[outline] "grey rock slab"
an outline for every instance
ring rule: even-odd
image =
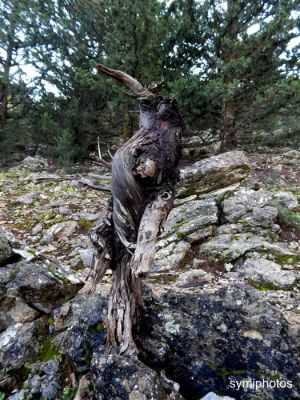
[[[176,281],[177,285],[185,285],[211,281],[213,277],[212,275],[201,269],[191,269],[187,271],[180,274]]]
[[[229,152],[220,154],[197,162],[180,171],[180,182],[178,186],[177,191],[179,197],[185,197],[195,193],[199,194],[208,192],[228,186],[244,180],[248,175],[250,171],[249,163],[245,155],[242,151],[231,151]]]
[[[295,284],[297,280],[295,273],[291,271],[282,270],[281,266],[276,263],[266,259],[262,257],[257,257],[253,258],[247,258],[243,265],[238,268],[239,275],[247,279],[255,284],[270,284],[270,289],[274,288],[281,289],[291,289]]]
[[[161,271],[176,270],[184,261],[191,247],[191,244],[184,241],[181,241],[177,243],[172,243],[158,251],[156,253],[152,268],[152,271],[156,272]]]
[[[86,268],[91,268],[93,261],[94,254],[92,249],[80,249],[79,252],[79,254],[83,263]]]
[[[65,221],[67,222],[63,222],[55,224],[48,229],[44,234],[43,238],[41,240],[41,244],[46,244],[50,243],[54,240],[64,239],[67,238],[72,235],[75,231],[78,225],[76,221]]]
[[[20,323],[31,322],[39,317],[41,313],[31,307],[19,298],[5,294],[5,295],[0,296],[0,333],[6,329],[11,325],[16,323]]]
[[[51,400],[55,400],[62,397],[60,395],[62,391],[60,383],[60,363],[58,359],[53,359],[46,362],[37,362],[31,365],[34,372],[30,373],[27,380],[25,392],[26,398],[37,398]]]
[[[249,252],[257,251],[260,252],[268,252],[281,255],[289,255],[293,256],[294,254],[286,249],[278,243],[273,244],[269,242],[263,237],[254,235],[250,233],[245,233],[233,234],[227,233],[225,234],[221,234],[200,245],[200,251],[203,252],[213,259],[217,260],[233,261]]]

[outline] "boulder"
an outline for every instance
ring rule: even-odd
[[[58,240],[67,238],[72,235],[75,231],[78,225],[76,221],[65,221],[67,222],[63,222],[52,225],[45,233],[43,237],[40,242],[42,244],[48,244],[52,242],[54,240]]]
[[[8,240],[7,236],[1,228],[0,230],[0,266],[3,265],[8,262],[13,255],[13,251],[11,246]]]
[[[202,244],[199,249],[199,252],[206,254],[208,258],[212,261],[232,262],[251,252],[260,252],[264,253],[268,252],[272,254],[286,256],[295,256],[295,254],[284,247],[279,245],[279,243],[273,244],[266,240],[266,238],[262,236],[258,236],[251,233],[234,233],[234,230],[230,233],[220,233],[223,231],[218,229],[217,232],[217,236]],[[229,228],[233,229],[235,226],[226,226],[228,230]]]
[[[58,263],[45,259],[39,259],[29,262],[21,262],[9,265],[0,269],[0,280],[3,290],[3,298],[7,300],[12,297],[20,299],[25,303],[31,306],[36,310],[47,313],[52,311],[64,302],[72,297],[79,291],[83,284],[75,275],[69,272]]]
[[[149,400],[147,399],[163,400],[167,399],[174,400],[179,400],[184,398],[178,393],[179,385],[166,378],[136,359],[114,355],[104,356],[95,354],[92,360],[92,381],[95,391],[95,395],[98,400],[117,399],[140,400]]]
[[[33,157],[29,156],[25,158],[22,162],[22,167],[23,167],[32,171],[34,171],[46,168],[49,166],[48,161],[48,160],[41,156],[37,155]]]
[[[239,284],[230,284],[218,290],[187,292],[171,290],[166,293],[158,300],[149,295],[146,300],[147,310],[142,322],[143,331],[139,339],[139,345],[142,350],[142,360],[147,365],[157,370],[164,370],[168,378],[179,383],[181,395],[188,399],[199,399],[210,391],[245,400],[252,399],[258,394],[255,389],[232,388],[229,384],[231,380],[240,381],[248,378],[262,381],[277,376],[280,380],[293,382],[293,388],[261,388],[259,392],[260,399],[287,399],[296,398],[300,385],[296,378],[300,359],[300,350],[298,344],[298,330],[292,331],[281,313],[264,300],[260,292],[247,285]]]
[[[192,194],[201,194],[218,189],[243,181],[248,175],[250,171],[250,166],[245,154],[241,151],[229,151],[231,152],[224,153],[196,162],[193,164],[180,171],[180,182],[177,188],[177,195],[180,197],[190,196]]]
[[[199,243],[212,235],[213,226],[218,222],[218,209],[213,199],[206,199],[204,200],[191,200],[179,205],[171,210],[166,223],[164,230],[160,236],[156,246],[157,250],[153,266],[153,271],[159,271],[178,268],[185,259],[190,249],[192,244]]]
[[[1,333],[0,338],[0,390],[7,390],[14,387],[19,378],[16,371],[19,371],[26,362],[33,359],[39,353],[40,345],[38,339],[42,332],[44,327],[42,320],[38,320],[31,322],[22,324],[18,323],[11,325],[8,329]]]
[[[32,371],[29,375],[26,384],[26,389],[24,390],[24,394],[26,399],[33,399],[37,398],[51,400],[55,400],[59,398],[62,391],[60,379],[60,363],[59,359],[55,358],[46,362],[36,362],[30,365]]]
[[[295,273],[292,271],[283,270],[280,265],[272,261],[268,260],[263,257],[247,258],[242,266],[238,268],[238,272],[241,277],[245,278],[250,281],[252,285],[263,288],[276,289],[291,289],[296,284],[297,280]]]

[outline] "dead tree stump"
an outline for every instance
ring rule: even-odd
[[[109,207],[104,211],[99,223],[91,232],[91,238],[96,250],[96,254],[94,266],[94,282],[100,281],[107,268],[113,269],[113,279],[109,301],[107,325],[108,332],[107,343],[110,348],[115,349],[121,354],[134,355],[137,351],[134,340],[134,334],[138,326],[139,315],[143,308],[140,277],[149,271],[155,255],[155,241],[165,222],[174,200],[174,186],[178,178],[177,168],[181,153],[181,135],[184,129],[184,124],[175,98],[158,96],[150,91],[133,78],[122,72],[98,64],[98,71],[110,76],[126,85],[140,101],[140,128],[137,133],[124,144],[115,154],[112,163],[112,201]]]

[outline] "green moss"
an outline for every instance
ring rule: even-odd
[[[13,281],[17,275],[19,273],[20,269],[16,267],[16,268],[13,269],[10,273],[9,278],[9,282]]]
[[[175,282],[177,278],[177,276],[172,274],[156,274],[158,275],[153,275],[149,277],[149,280],[162,283],[166,283]]]
[[[49,361],[54,358],[59,358],[60,354],[58,349],[54,342],[50,339],[46,339],[45,341],[41,343],[40,349],[38,353],[31,361],[31,363],[38,361],[46,362]]]
[[[3,172],[5,173],[0,173],[0,180],[16,180],[18,177],[19,176],[15,173],[11,172]]]
[[[86,268],[85,267],[85,266],[82,260],[79,260],[79,261],[74,269],[76,271],[80,271]]]
[[[186,236],[187,235],[181,232],[177,231],[176,234],[176,235],[180,240],[184,240]]]
[[[32,220],[28,221],[23,221],[15,224],[15,227],[18,229],[31,229],[36,223],[36,221]]]
[[[70,283],[68,279],[63,276],[59,274],[51,267],[49,267],[48,270],[53,278],[59,283],[68,284]]]
[[[296,309],[297,310],[292,310],[292,312],[298,315],[300,315],[300,310]]]
[[[284,264],[292,265],[296,265],[299,261],[300,263],[300,256],[294,255],[281,255],[279,254],[275,256],[275,262],[280,265],[286,265]]]
[[[104,325],[103,323],[99,323],[93,326],[88,328],[88,332],[95,334],[104,332],[106,330]]]
[[[97,181],[99,185],[110,185],[111,183],[111,179],[101,179]]]
[[[182,198],[187,197],[196,193],[199,186],[199,183],[197,182],[192,182],[183,187],[180,187],[177,194],[178,198]]]
[[[212,363],[209,363],[209,367],[212,371],[218,373],[216,374],[220,374],[224,382],[226,382],[226,380],[229,375],[232,376],[236,376],[247,375],[247,370],[229,370],[225,367],[223,367],[219,368],[216,364]]]
[[[279,207],[278,210],[278,215],[279,223],[283,223],[293,228],[299,233],[300,233],[300,212],[297,212],[285,209],[286,208]]]
[[[286,287],[283,288],[273,284],[274,283],[260,282],[256,282],[252,280],[247,281],[250,285],[251,286],[260,291],[267,292],[265,291],[276,290],[281,290],[288,291],[292,290],[297,283],[293,285]]]
[[[80,226],[85,229],[90,229],[94,226],[95,222],[90,220],[84,219],[86,218],[81,218],[78,222],[79,226]]]
[[[159,303],[156,303],[152,304],[152,306],[155,310],[160,311],[164,311],[166,307],[166,306],[163,305]]]
[[[75,398],[78,388],[79,387],[71,387],[73,388],[68,387],[66,388],[64,388],[63,391],[62,395],[61,400],[73,400]]]
[[[234,196],[234,192],[230,190],[228,191],[227,191],[223,193],[219,196],[218,197],[216,201],[217,205],[218,206],[222,205],[225,200]]]
[[[48,322],[50,326],[54,326],[55,322],[55,321],[51,316],[48,320]]]

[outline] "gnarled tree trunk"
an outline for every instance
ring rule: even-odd
[[[96,280],[100,280],[107,268],[111,268],[114,273],[109,302],[108,317],[108,346],[115,348],[119,353],[132,355],[136,354],[137,350],[134,342],[134,333],[138,326],[139,314],[143,307],[140,277],[150,270],[155,254],[155,241],[164,223],[173,204],[174,192],[174,186],[177,180],[177,167],[181,153],[181,136],[184,126],[176,100],[155,95],[127,74],[99,65],[97,70],[120,81],[130,88],[133,93],[140,101],[140,130],[118,150],[113,159],[112,166],[112,203],[104,213],[99,225],[92,231],[91,237],[97,251],[94,269]]]

